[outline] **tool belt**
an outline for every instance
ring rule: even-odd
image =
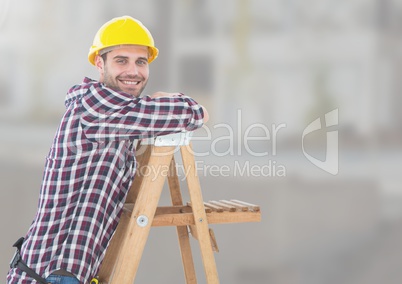
[[[25,262],[22,259],[20,253],[21,247],[24,241],[24,240],[23,236],[21,238],[17,240],[13,246],[14,247],[16,248],[16,251],[10,263],[10,268],[18,268],[26,273],[31,277],[33,278],[38,282],[44,284],[48,284],[48,282],[33,270],[27,266]]]

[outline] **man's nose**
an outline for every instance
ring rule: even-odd
[[[131,64],[130,63],[126,71],[127,75],[132,76],[137,76],[139,74],[139,70],[137,65],[134,63]]]

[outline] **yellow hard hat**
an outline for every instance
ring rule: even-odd
[[[91,64],[95,65],[95,57],[99,51],[105,48],[122,45],[139,45],[146,46],[150,49],[148,61],[150,64],[158,55],[159,51],[154,45],[154,41],[152,36],[148,29],[139,21],[129,16],[124,16],[115,18],[107,22],[100,28],[96,34],[88,55],[88,59]]]

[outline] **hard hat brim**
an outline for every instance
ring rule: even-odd
[[[101,48],[91,47],[91,49],[88,55],[88,59],[91,64],[94,65],[95,65],[95,61],[96,55],[100,55],[101,51],[107,49],[120,46],[130,46],[130,44],[125,44],[127,45],[113,45]],[[159,50],[155,47],[150,46],[146,46],[149,50],[150,51],[149,54],[148,63],[150,63],[155,60],[158,56],[159,54]]]

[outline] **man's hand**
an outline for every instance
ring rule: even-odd
[[[155,93],[150,96],[152,98],[169,97],[179,97],[180,95],[180,93],[172,93],[162,92],[160,91]]]

